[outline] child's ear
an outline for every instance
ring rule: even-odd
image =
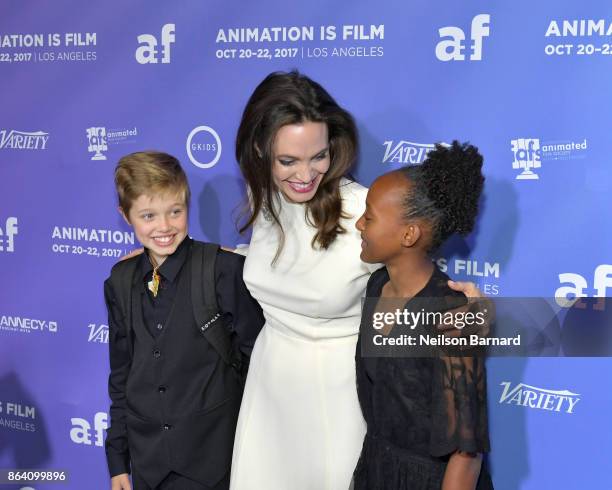
[[[119,206],[118,209],[119,212],[128,225],[132,226],[132,225],[128,217],[121,206]]]
[[[402,239],[402,246],[408,248],[414,246],[422,235],[422,231],[420,226],[416,223],[412,223],[405,226],[403,230]]]

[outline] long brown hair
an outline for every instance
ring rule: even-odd
[[[244,110],[236,140],[236,157],[250,193],[250,199],[246,222],[240,229],[241,234],[252,225],[260,212],[265,211],[280,228],[280,242],[274,261],[278,258],[284,243],[284,232],[273,202],[276,190],[272,177],[273,145],[277,131],[285,125],[298,124],[308,121],[326,123],[328,131],[330,158],[330,168],[323,178],[314,197],[305,204],[305,217],[317,230],[311,244],[325,250],[334,242],[338,235],[347,232],[340,224],[340,219],[348,217],[343,212],[340,191],[340,182],[354,162],[357,154],[358,140],[356,127],[352,116],[346,110],[342,109],[322,86],[296,71],[271,73],[260,83],[251,96]]]

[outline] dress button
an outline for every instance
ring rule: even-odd
[[[163,393],[162,394],[166,392],[166,387],[164,386],[159,386],[158,389],[159,393]]]
[[[163,427],[164,430],[170,430],[172,426],[168,424],[164,424]]]
[[[156,326],[156,327],[158,330],[162,330],[163,329],[163,325],[160,323],[159,322]]]
[[[160,350],[156,349],[153,353],[154,358],[156,358],[156,359],[161,357],[161,354]]]

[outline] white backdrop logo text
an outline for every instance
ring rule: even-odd
[[[513,387],[509,381],[499,383],[504,387],[499,400],[499,404],[515,405],[533,409],[545,410],[572,414],[577,403],[580,401],[579,394],[571,392],[567,390],[552,390],[539,388],[522,383],[520,383]]]
[[[187,154],[191,162],[196,166],[204,169],[213,167],[220,159],[222,150],[222,146],[220,138],[217,132],[209,126],[198,126],[191,131],[187,138],[186,147]]]
[[[436,46],[436,57],[441,61],[462,61],[466,59],[464,51],[467,47],[465,41],[466,37],[465,33],[460,27],[452,26],[448,26],[439,29],[439,34],[442,39]],[[474,61],[478,61],[482,60],[483,52],[483,38],[489,36],[490,14],[480,14],[472,18],[470,35],[471,39],[471,52],[469,56],[469,60]]]
[[[175,41],[175,24],[165,24],[161,30],[161,51],[158,47],[158,39],[152,34],[142,34],[137,37],[139,45],[135,53],[135,57],[138,63],[143,64],[154,64],[159,63],[166,64],[171,63],[171,46]]]
[[[5,223],[4,231],[0,226],[0,252],[14,252],[15,248],[15,237],[18,233],[18,221],[16,217],[8,217]]]

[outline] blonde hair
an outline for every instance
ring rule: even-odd
[[[128,154],[120,159],[115,169],[114,179],[120,207],[127,216],[134,201],[142,195],[152,196],[169,192],[175,192],[183,197],[185,204],[189,207],[190,191],[186,175],[179,162],[175,157],[166,153],[155,151],[145,151]]]

